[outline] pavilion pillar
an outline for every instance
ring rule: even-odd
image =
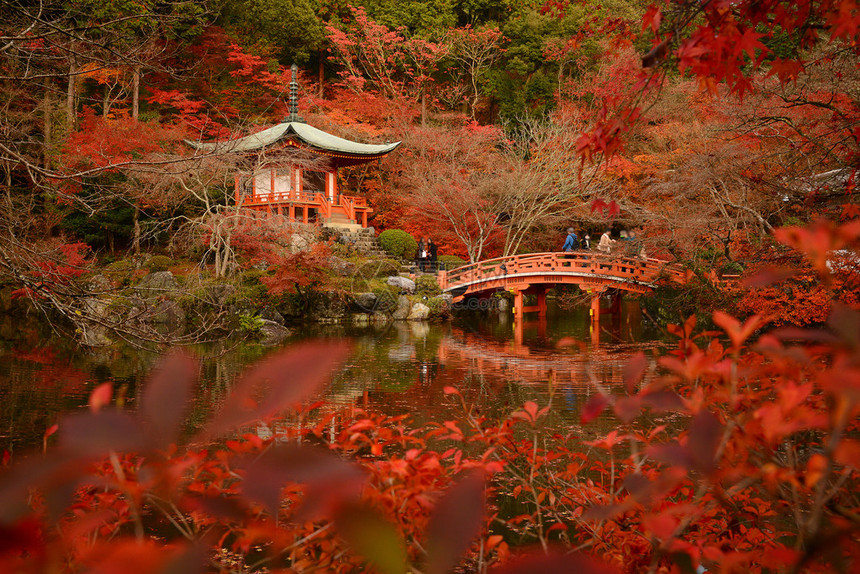
[[[294,205],[290,202],[288,209],[288,216],[290,221],[293,222],[295,221],[295,209]]]
[[[362,211],[361,216],[361,224],[363,228],[367,228],[367,211]]]
[[[277,215],[281,216],[283,215],[282,211],[282,207],[281,203],[277,203],[276,206]]]
[[[234,195],[235,203],[238,205],[240,201],[240,175],[236,173],[235,177],[234,188]]]
[[[330,171],[326,173],[326,190],[328,193],[329,201],[334,205],[334,199],[336,192],[336,171]]]
[[[271,194],[270,196],[274,201],[275,197],[275,170],[273,167],[270,171],[270,192]],[[278,210],[279,215],[280,214],[280,210]]]
[[[310,223],[309,222],[309,207],[305,206],[303,208],[303,222],[306,224]]]

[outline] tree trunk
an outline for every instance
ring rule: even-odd
[[[139,210],[135,208],[134,212],[133,223],[134,223],[133,230],[133,241],[132,248],[135,255],[140,255],[140,242],[141,230],[139,220]]]
[[[76,88],[75,63],[72,61],[69,72],[66,103],[67,127],[70,131],[74,129],[76,121],[76,109],[75,102]]]
[[[220,248],[216,248],[214,251],[214,272],[215,278],[221,278],[220,268],[221,266],[221,255]]]
[[[228,273],[229,267],[232,259],[231,240],[231,236],[229,233],[224,241],[224,255],[222,259],[222,277],[226,277]]]
[[[103,86],[102,113],[103,118],[107,118],[109,113],[110,91],[110,87],[106,84]]]
[[[174,222],[172,218],[168,225],[167,231],[167,235],[169,238],[167,248],[171,258],[175,258],[175,235],[172,230]]]
[[[422,128],[426,127],[426,117],[427,113],[426,98],[426,86],[423,86],[421,92],[421,124]]]
[[[44,97],[44,109],[43,134],[44,138],[43,163],[46,168],[48,167],[50,159],[50,152],[52,140],[51,109],[51,94],[50,89],[46,86]]]
[[[139,91],[141,71],[139,66],[135,66],[133,72],[133,82],[132,105],[132,119],[136,121],[139,115]]]
[[[324,51],[320,49],[319,56],[319,67],[318,71],[319,77],[319,97],[323,99],[324,93]]]

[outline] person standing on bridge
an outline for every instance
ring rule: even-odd
[[[578,248],[578,239],[572,227],[567,229],[568,234],[563,246],[562,250],[565,252],[572,252]]]
[[[585,234],[585,235],[580,245],[581,249],[584,250],[591,250],[590,238],[590,234]]]
[[[611,230],[607,229],[602,235],[597,246],[597,249],[602,252],[608,254],[612,251],[612,247],[617,242],[610,237]]]

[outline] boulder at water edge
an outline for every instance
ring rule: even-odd
[[[415,303],[412,307],[407,317],[408,320],[416,321],[420,321],[428,319],[431,311],[429,307],[421,303]]]
[[[263,323],[259,330],[261,337],[261,344],[268,346],[276,345],[280,343],[291,334],[291,331],[285,327],[273,321],[263,319]]]
[[[387,285],[393,286],[398,288],[407,293],[414,293],[416,287],[415,282],[407,278],[399,276],[391,276],[386,279]]]
[[[400,295],[397,302],[397,307],[393,313],[392,318],[396,320],[405,320],[409,315],[411,307],[411,303],[407,297],[403,295]]]

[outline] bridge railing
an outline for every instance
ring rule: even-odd
[[[506,277],[551,275],[557,274],[602,276],[621,281],[631,281],[641,283],[652,283],[663,275],[676,282],[685,282],[686,274],[680,266],[659,259],[615,256],[593,251],[579,251],[559,253],[533,253],[492,259],[471,264],[440,274],[439,283],[442,290],[485,282]]]

